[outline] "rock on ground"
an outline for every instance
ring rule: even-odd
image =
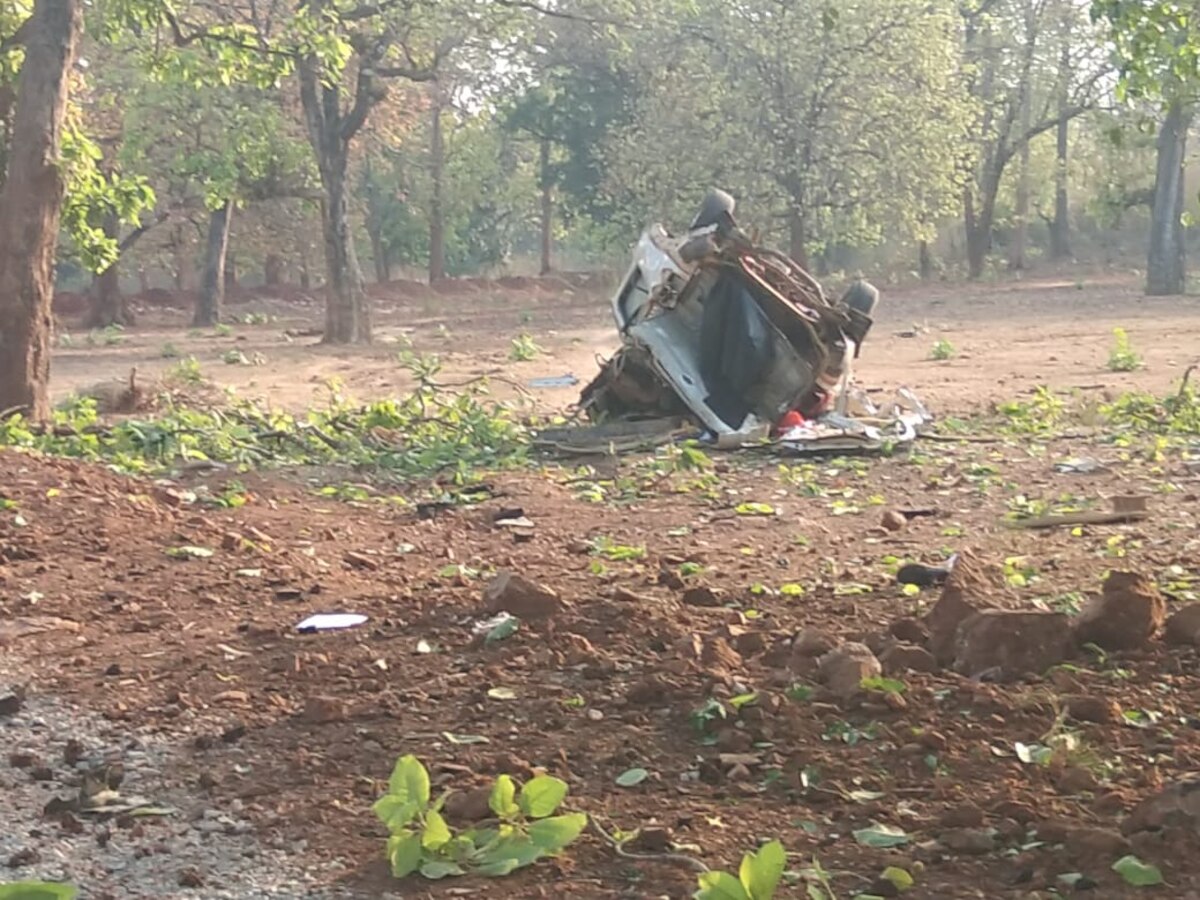
[[[1200,603],[1195,603],[1181,608],[1166,621],[1165,630],[1165,638],[1169,644],[1179,646],[1195,646],[1200,645]]]
[[[959,627],[969,618],[981,611],[995,606],[993,599],[1001,589],[994,572],[975,555],[969,551],[962,551],[954,566],[938,601],[926,616],[924,624],[929,634],[929,649],[941,665],[950,665],[954,659]]]
[[[1139,573],[1127,572],[1112,572],[1106,581],[1101,595],[1091,599],[1081,612],[1075,623],[1076,640],[1081,644],[1093,643],[1109,651],[1130,650],[1145,646],[1162,627],[1166,617],[1165,601],[1153,580]]]
[[[840,699],[848,699],[862,692],[861,682],[865,679],[882,675],[882,665],[869,648],[862,644],[848,643],[820,658],[819,665],[820,677],[832,693]]]
[[[988,673],[998,680],[1015,680],[1027,674],[1039,675],[1065,658],[1070,646],[1070,628],[1067,616],[1059,613],[1038,611],[985,610],[968,619],[959,627],[955,647],[954,667],[960,673],[973,678]]]
[[[542,619],[551,617],[561,611],[564,604],[556,592],[545,586],[517,574],[505,571],[496,575],[484,588],[483,599],[487,612],[493,614],[505,612],[522,619]]]

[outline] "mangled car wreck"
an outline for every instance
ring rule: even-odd
[[[611,302],[623,345],[582,393],[580,406],[593,423],[681,417],[700,425],[706,439],[721,447],[737,447],[774,437],[780,448],[796,452],[870,450],[913,439],[928,414],[908,391],[887,410],[879,410],[852,388],[853,364],[871,328],[879,293],[866,282],[856,282],[836,304],[828,301],[820,284],[792,259],[756,245],[736,224],[732,197],[713,190],[685,234],[673,237],[661,224],[646,229],[635,248],[633,264]]]

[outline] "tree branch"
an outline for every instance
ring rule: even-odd
[[[14,49],[18,46],[23,46],[28,37],[30,28],[31,17],[25,19],[19,27],[9,36],[0,41],[0,54],[6,53]]]
[[[119,255],[123,254],[128,250],[143,236],[154,227],[164,222],[170,217],[171,213],[168,209],[158,213],[150,222],[141,224],[122,240],[119,243],[117,248]]]

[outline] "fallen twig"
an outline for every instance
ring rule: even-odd
[[[1066,526],[1122,524],[1140,521],[1149,518],[1149,512],[1144,510],[1130,510],[1126,511],[1085,511],[1044,516],[1014,521],[1012,526],[1027,529],[1045,529]]]
[[[1003,438],[992,436],[955,435],[932,433],[920,434],[921,439],[934,442],[951,443],[996,444],[1003,443]]]
[[[701,874],[708,872],[709,868],[699,860],[683,854],[671,853],[631,853],[624,849],[624,842],[619,841],[613,836],[609,834],[599,825],[594,816],[588,816],[589,828],[613,848],[617,855],[623,858],[633,860],[667,862],[686,866]]]

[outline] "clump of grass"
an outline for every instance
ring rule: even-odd
[[[1106,367],[1113,372],[1132,372],[1142,367],[1142,359],[1133,349],[1128,335],[1125,329],[1118,327],[1113,330],[1113,344]]]
[[[510,361],[517,362],[527,362],[536,359],[543,350],[530,335],[524,333],[512,340],[509,356]]]
[[[946,361],[954,358],[957,354],[957,350],[951,342],[945,339],[939,339],[933,346],[930,353],[930,359],[937,361]]]

